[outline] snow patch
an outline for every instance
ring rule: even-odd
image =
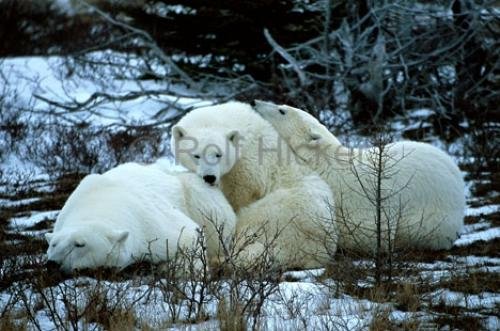
[[[29,205],[36,202],[42,200],[39,198],[29,198],[25,199],[18,200],[4,199],[0,199],[0,206],[6,207],[8,208],[19,207]]]
[[[467,246],[479,241],[489,241],[500,237],[500,227],[496,227],[488,229],[481,231],[475,232],[468,234],[464,234],[454,242],[454,246]]]
[[[48,219],[51,220],[55,220],[60,211],[58,210],[54,211],[32,212],[30,216],[18,217],[11,218],[9,227],[12,229],[21,230],[32,227],[41,222]]]
[[[448,306],[459,307],[470,309],[492,309],[499,305],[500,305],[500,294],[496,293],[485,292],[478,294],[470,294],[447,290],[449,289],[440,289],[430,293],[431,302],[436,305],[440,304],[444,304]]]
[[[474,216],[489,215],[495,213],[500,212],[500,205],[484,205],[486,206],[476,207],[471,207],[467,208],[466,213],[467,216]]]

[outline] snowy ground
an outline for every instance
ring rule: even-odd
[[[378,317],[384,316],[397,326],[416,321],[421,327],[432,327],[436,318],[451,318],[455,315],[476,317],[483,328],[491,330],[499,329],[500,292],[497,281],[461,291],[452,286],[456,281],[475,282],[477,274],[497,279],[500,272],[500,258],[498,254],[500,205],[486,201],[483,205],[467,208],[467,225],[451,251],[436,255],[434,261],[407,261],[408,276],[394,279],[399,283],[424,288],[412,294],[420,303],[404,310],[398,296],[385,300],[353,294],[342,281],[331,276],[327,269],[287,272],[263,303],[261,313],[256,323],[266,330],[324,329],[357,330],[367,329]],[[53,316],[68,317],[71,311],[78,312],[87,306],[93,292],[106,290],[104,296],[118,305],[132,310],[137,327],[147,322],[152,328],[205,330],[219,328],[218,310],[221,305],[220,298],[208,293],[202,308],[204,317],[192,323],[187,300],[173,300],[171,292],[163,286],[164,279],[132,276],[128,279],[116,281],[82,277],[63,280],[38,291],[28,287],[20,289],[20,284],[29,279],[29,272],[39,262],[44,263],[42,234],[49,230],[58,213],[55,197],[58,193],[52,179],[34,165],[27,164],[17,149],[0,156],[2,180],[0,207],[6,211],[1,213],[3,249],[7,252],[0,262],[0,312],[8,312],[16,320],[25,321],[31,329],[51,330],[69,326]],[[33,115],[37,121],[56,118],[60,125],[84,121],[96,126],[126,126],[138,123],[145,124],[175,116],[183,109],[208,103],[194,98],[180,88],[172,88],[156,81],[136,81],[132,67],[129,72],[130,76],[106,81],[106,75],[114,76],[116,68],[109,68],[97,78],[67,72],[64,58],[27,57],[0,60],[0,76],[5,77],[0,87],[12,109],[21,112],[28,107],[35,110]],[[148,96],[110,102],[94,98],[96,92],[109,94],[118,97],[145,90],[162,91]],[[70,112],[60,112],[60,108],[50,106],[46,100],[52,100],[62,104],[77,104],[82,107]],[[9,279],[13,263],[21,263],[28,274],[15,274],[20,279]],[[103,325],[82,318],[77,323],[78,328],[99,329]],[[373,289],[373,279],[366,277],[358,282],[359,288]],[[14,251],[16,247],[25,247],[23,243],[35,244],[38,249]],[[219,279],[218,288],[230,287],[231,279]],[[432,110],[423,110],[414,114],[416,119],[427,116]],[[21,188],[12,185],[19,178],[30,179],[24,181]],[[31,312],[31,319],[20,313],[28,307]],[[369,265],[372,261],[353,261],[355,265]],[[73,299],[74,307],[70,310],[68,298]],[[135,59],[134,67],[142,65],[139,59]],[[107,54],[116,57],[120,62],[120,54]],[[180,92],[187,97],[179,98],[176,92]],[[478,197],[470,196],[469,201],[476,201]],[[19,195],[28,188],[29,194]],[[191,297],[197,298],[198,293],[191,293]],[[167,69],[153,68],[160,72]],[[493,245],[493,249],[481,249]],[[396,128],[404,124],[395,123]]]

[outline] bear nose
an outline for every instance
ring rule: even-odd
[[[203,176],[203,179],[206,183],[211,184],[215,183],[216,179],[216,176],[212,175],[205,175],[207,176]]]
[[[47,269],[50,270],[58,270],[60,268],[60,264],[57,262],[53,260],[48,260],[46,264]]]

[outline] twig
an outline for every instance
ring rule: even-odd
[[[188,74],[177,66],[172,59],[163,52],[158,46],[154,40],[149,33],[141,29],[134,27],[123,22],[117,20],[113,18],[108,14],[96,7],[91,5],[83,0],[83,2],[85,5],[91,8],[98,14],[107,21],[114,25],[121,27],[127,30],[137,34],[141,36],[146,40],[148,45],[157,55],[161,59],[175,71],[183,79],[184,79],[191,88],[196,88],[198,85]]]
[[[273,39],[266,27],[264,30],[264,35],[266,39],[276,52],[282,56],[292,67],[297,74],[299,78],[301,87],[305,86],[309,84],[308,80],[305,74],[301,69],[297,62],[290,53],[289,53]]]

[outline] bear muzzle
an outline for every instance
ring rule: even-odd
[[[213,186],[216,184],[217,178],[216,176],[212,175],[205,175],[204,177],[203,175],[203,180],[210,185]]]

